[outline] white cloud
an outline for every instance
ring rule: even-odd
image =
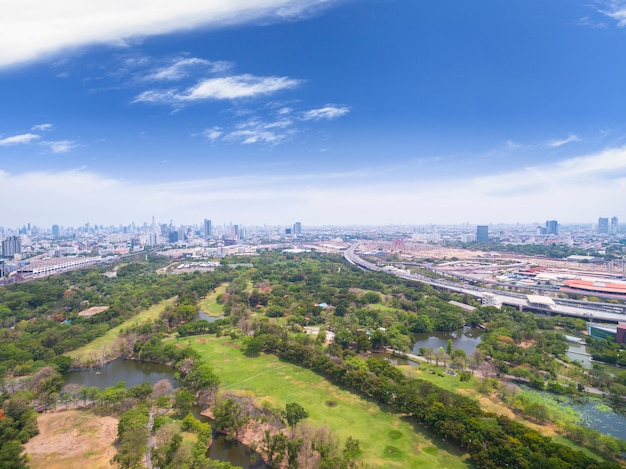
[[[0,146],[6,146],[18,144],[25,144],[30,143],[40,138],[39,135],[34,134],[30,133],[22,134],[4,138],[5,139],[0,139]]]
[[[606,0],[608,1],[602,2],[604,6],[598,9],[599,12],[616,21],[618,26],[622,27],[626,26],[626,1],[622,0]]]
[[[3,4],[0,19],[0,68],[33,60],[67,49],[81,47],[91,44],[106,44],[123,47],[128,40],[203,27],[218,27],[270,19],[282,20],[296,18],[309,14],[319,8],[330,6],[340,0],[232,0],[228,1],[188,0],[113,0],[90,2],[83,0],[22,0]]]
[[[30,129],[33,131],[48,131],[53,129],[54,127],[53,125],[49,123],[44,123],[46,124],[39,124],[35,125]]]
[[[134,102],[179,104],[202,100],[233,100],[268,95],[282,90],[295,88],[302,81],[285,77],[260,77],[248,74],[225,77],[204,79],[193,87],[181,92],[175,89],[163,90],[152,90],[143,92],[135,98]]]
[[[74,141],[68,140],[60,140],[56,141],[41,141],[41,145],[47,146],[53,153],[65,153],[70,151],[78,146]]]
[[[248,145],[257,143],[275,145],[289,140],[297,131],[293,126],[293,120],[286,118],[267,122],[257,118],[238,123],[233,130],[226,131],[220,127],[214,127],[206,130],[202,133],[206,138],[213,142],[221,140],[228,142],[236,142]]]
[[[302,118],[304,120],[317,120],[326,119],[330,120],[335,119],[349,113],[349,108],[347,107],[326,106],[322,108],[310,110],[303,113]]]
[[[228,70],[232,64],[225,62],[213,62],[203,59],[193,58],[179,58],[175,60],[170,64],[152,71],[145,75],[144,79],[150,81],[173,81],[180,80],[189,76],[194,69],[199,69],[207,70],[212,73],[222,72]]]
[[[206,138],[212,141],[218,140],[223,134],[222,128],[220,127],[213,127],[213,128],[205,130],[203,134]]]
[[[430,180],[413,176],[400,169],[386,177],[380,177],[387,169],[354,171],[349,173],[327,172],[322,169],[308,173],[284,172],[261,176],[255,174],[164,183],[150,183],[112,179],[84,170],[48,173],[39,172],[14,175],[0,171],[0,186],[8,193],[22,193],[20,204],[3,204],[2,210],[5,227],[24,223],[23,214],[28,212],[30,220],[42,226],[58,223],[78,225],[87,222],[110,224],[147,221],[154,214],[159,221],[174,218],[175,223],[195,223],[205,218],[207,207],[211,207],[211,218],[218,221],[238,220],[242,224],[278,224],[297,219],[308,225],[335,224],[382,224],[402,222],[409,224],[446,223],[533,222],[556,218],[562,223],[597,220],[599,206],[603,212],[626,217],[621,203],[626,196],[626,146],[565,160],[558,163],[517,169],[487,176]],[[272,207],[261,211],[259,207]]]
[[[550,147],[555,148],[574,142],[579,142],[580,138],[576,135],[570,134],[567,138],[554,140],[548,143],[549,148]]]
[[[180,97],[182,100],[189,101],[207,99],[237,99],[270,94],[281,90],[294,88],[300,84],[300,80],[291,79],[286,77],[259,77],[248,74],[234,76],[208,79],[204,80]]]

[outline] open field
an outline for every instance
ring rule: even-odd
[[[217,303],[217,297],[225,292],[227,285],[222,285],[217,287],[214,292],[208,295],[199,302],[198,306],[200,310],[205,312],[208,316],[217,317],[223,315],[222,305]]]
[[[82,361],[93,359],[97,359],[109,352],[121,330],[131,325],[140,323],[158,318],[161,312],[167,307],[173,305],[177,297],[172,297],[159,303],[140,313],[116,327],[111,329],[104,334],[88,344],[75,350],[66,353],[66,355],[73,359],[78,359]]]
[[[555,427],[552,423],[540,424],[525,418],[521,414],[513,412],[509,407],[496,396],[482,394],[477,390],[478,377],[472,377],[470,381],[461,382],[459,378],[444,374],[441,376],[435,373],[430,373],[429,369],[442,371],[443,367],[439,367],[422,363],[420,367],[408,366],[398,366],[406,373],[416,378],[431,382],[445,389],[471,397],[478,401],[483,411],[503,415],[538,431],[542,434],[553,438],[558,443],[577,451],[582,451],[588,456],[603,460],[604,458],[575,442],[555,432]],[[552,409],[553,413],[559,411],[559,419],[575,420],[570,408]],[[544,400],[540,401],[545,404]]]
[[[109,462],[115,454],[116,450],[113,444],[117,436],[117,419],[110,416],[99,416],[90,411],[84,410],[67,410],[42,414],[38,416],[39,433],[25,444],[27,454],[29,458],[29,466],[34,469],[56,469],[79,468],[101,469],[113,467]]]
[[[316,426],[327,426],[338,436],[342,444],[348,436],[358,439],[363,450],[362,461],[374,467],[391,468],[424,467],[462,468],[471,466],[468,456],[451,453],[448,446],[429,437],[399,415],[384,411],[375,403],[336,386],[309,370],[281,361],[273,355],[262,355],[256,358],[246,358],[239,349],[239,345],[225,337],[217,338],[213,336],[195,336],[176,340],[181,343],[189,345],[200,352],[207,362],[211,364],[221,380],[221,388],[230,391],[246,392],[255,398],[258,403],[268,402],[283,409],[288,402],[299,402],[311,416],[304,422]]]

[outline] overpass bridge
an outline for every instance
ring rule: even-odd
[[[457,283],[442,279],[434,279],[418,274],[411,274],[392,268],[382,268],[359,257],[356,253],[359,243],[354,243],[343,253],[346,261],[364,270],[387,273],[406,280],[429,284],[434,288],[473,296],[482,301],[488,297],[497,304],[501,304],[515,307],[521,310],[525,310],[547,315],[559,315],[583,319],[590,322],[619,323],[626,322],[626,314],[612,312],[615,305],[600,303],[593,303],[593,307],[586,307],[579,304],[573,305],[566,300],[562,301],[548,297],[543,297],[536,295],[528,295],[491,289],[475,287],[461,283]],[[550,301],[542,300],[542,297]]]

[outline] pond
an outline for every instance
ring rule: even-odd
[[[419,355],[419,348],[430,348],[437,351],[441,346],[445,351],[449,339],[452,339],[453,349],[460,349],[465,351],[468,356],[473,353],[480,341],[484,330],[478,328],[464,327],[454,331],[444,332],[436,331],[424,333],[418,333],[414,334],[415,340],[412,351],[412,354]]]
[[[211,316],[205,312],[201,310],[195,315],[194,321],[205,320],[209,322],[214,322],[220,319],[222,319],[225,317],[222,315],[217,317],[213,316]]]
[[[96,386],[101,389],[115,385],[121,381],[126,383],[127,388],[146,382],[153,384],[163,379],[167,379],[176,387],[173,371],[171,367],[164,365],[127,360],[116,360],[96,369],[89,369],[72,372],[64,376],[64,384],[74,384],[83,385],[87,387]],[[263,469],[268,467],[256,455],[250,448],[236,441],[227,442],[224,436],[219,434],[214,436],[213,442],[207,453],[209,458],[229,462],[236,466],[241,466],[245,469]],[[206,422],[206,417],[200,417]]]
[[[257,454],[250,448],[236,441],[228,441],[223,434],[214,433],[212,444],[206,455],[211,459],[229,462],[234,465],[243,467],[245,469],[265,469],[269,468]],[[192,411],[193,415],[202,422],[207,422],[212,423],[211,419],[201,414],[199,409],[196,405]]]
[[[83,385],[87,387],[96,386],[101,389],[115,385],[121,381],[126,383],[127,388],[148,382],[152,385],[163,379],[167,379],[175,386],[176,384],[171,367],[164,365],[140,362],[132,360],[116,360],[96,369],[89,369],[72,372],[64,376],[64,380],[65,384],[74,384]]]
[[[540,391],[532,389],[525,385],[516,385],[526,392],[533,395],[538,396],[538,401],[549,407],[555,405],[562,407],[568,407],[575,410],[579,418],[579,424],[591,429],[622,439],[626,439],[626,407],[617,405],[609,400],[598,397],[574,397],[558,395],[545,391]]]
[[[580,344],[576,344],[570,343],[566,355],[570,360],[580,362],[584,368],[592,368],[592,362],[590,361],[590,357],[587,351],[587,346]]]

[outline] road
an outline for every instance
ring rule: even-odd
[[[151,409],[149,416],[149,420],[148,425],[149,433],[147,449],[145,456],[145,464],[148,469],[152,469],[152,464],[151,459],[152,451],[156,446],[155,437],[152,430],[153,429],[154,417],[155,413]]]
[[[529,303],[527,295],[485,288],[474,287],[466,284],[451,282],[444,279],[435,279],[417,274],[407,274],[391,268],[382,268],[359,257],[356,252],[359,243],[353,243],[344,253],[344,258],[350,263],[366,270],[382,272],[397,276],[406,280],[429,284],[434,288],[443,289],[462,294],[468,294],[482,300],[486,293],[496,295],[498,301],[502,304],[545,314],[566,316],[580,318],[590,321],[595,321],[615,323],[626,322],[626,315],[612,312],[613,306],[608,304],[602,309],[602,303],[594,303],[592,307],[573,306],[556,300],[554,307],[542,306]]]

